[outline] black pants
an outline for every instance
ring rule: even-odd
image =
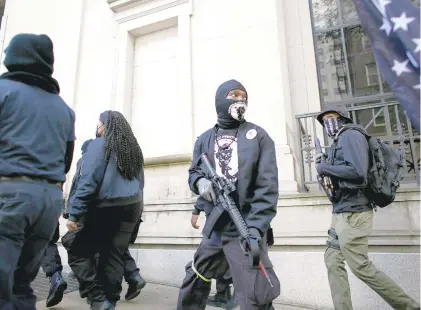
[[[230,284],[232,284],[232,278],[230,269],[228,269],[222,278],[216,279],[216,291],[221,294],[228,290],[230,288]]]
[[[0,181],[0,309],[11,310],[35,310],[36,298],[30,285],[38,273],[45,250],[54,233],[59,218],[64,206],[61,188],[56,185],[40,182],[10,181]]]
[[[60,234],[59,227],[59,223],[58,223],[52,239],[49,242],[44,255],[41,266],[43,270],[47,277],[52,277],[53,273],[60,272],[64,269],[63,268],[57,245],[57,241],[59,240]]]
[[[138,273],[139,273],[139,270],[135,262],[130,253],[129,249],[126,249],[126,250],[123,255],[124,269],[124,278],[126,282],[128,282],[133,279],[134,276]]]
[[[211,288],[211,278],[217,279],[222,278],[229,268],[231,270],[233,282],[237,300],[240,306],[241,310],[269,310],[273,309],[272,302],[280,293],[280,283],[273,269],[273,266],[268,256],[267,247],[262,245],[260,253],[260,260],[266,269],[274,287],[272,288],[258,267],[254,267],[250,266],[248,257],[243,252],[238,238],[222,236],[220,244],[214,242],[210,243],[205,239],[200,244],[194,256],[194,262],[189,262],[186,266],[186,275],[180,289],[177,306],[177,310],[204,310]],[[214,234],[220,235],[214,231]]]
[[[133,277],[137,274],[135,273],[139,273],[139,270],[135,262],[130,253],[129,249],[126,249],[126,250],[123,255],[124,271],[124,279],[127,283],[128,282],[133,279]],[[99,258],[99,254],[95,255],[95,257],[98,264]]]
[[[122,288],[121,284],[124,276],[124,265],[123,256],[128,247],[130,238],[141,211],[141,203],[131,204],[132,205],[98,208],[93,207],[89,210],[83,223],[83,227],[74,239],[70,249],[67,245],[68,253],[68,261],[70,266],[79,282],[79,290],[82,298],[88,297],[93,301],[103,301],[105,298],[112,302],[116,302],[120,299],[120,295]],[[95,257],[95,253],[99,253],[99,259],[97,264]]]

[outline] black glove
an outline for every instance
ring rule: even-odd
[[[316,165],[322,163],[320,162],[325,162],[327,158],[327,155],[323,153],[318,153],[317,155],[316,153],[315,162]]]
[[[196,185],[200,195],[202,197],[208,201],[213,203],[216,204],[217,198],[217,197],[213,188],[213,183],[205,178],[201,178],[197,181]]]

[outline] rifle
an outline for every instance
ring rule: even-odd
[[[274,287],[262,263],[260,263],[260,251],[258,239],[252,238],[249,230],[244,220],[230,194],[234,192],[236,189],[235,185],[222,177],[218,176],[209,158],[206,153],[201,153],[200,159],[204,164],[209,174],[210,180],[213,184],[216,191],[218,205],[222,205],[223,209],[228,212],[238,231],[241,239],[240,244],[242,250],[245,255],[249,257],[251,266],[258,266],[261,271],[272,287]]]
[[[317,175],[317,179],[319,183],[319,184],[325,192],[329,200],[332,201],[334,197],[334,189],[333,185],[329,176],[323,176]],[[322,149],[320,142],[318,138],[315,139],[315,144],[316,154],[322,154],[323,159],[325,155],[323,154]]]

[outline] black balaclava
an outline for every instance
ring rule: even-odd
[[[24,33],[14,36],[5,50],[4,66],[9,70],[1,76],[1,78],[18,81],[32,86],[36,86],[48,92],[56,94],[60,92],[59,84],[52,76],[54,69],[54,59],[53,44],[50,38],[44,34],[39,35]]]
[[[226,98],[229,92],[236,89],[242,90],[247,93],[247,92],[243,85],[239,82],[235,80],[230,80],[225,82],[219,86],[216,92],[215,101],[215,105],[217,114],[217,118],[218,126],[225,129],[232,128],[238,128],[239,124],[244,121],[244,114],[246,110],[247,106],[247,101],[228,99]]]
[[[330,137],[335,137],[335,136],[339,131],[342,127],[346,125],[346,120],[340,116],[337,118],[330,118],[323,121],[325,129],[327,133]]]
[[[99,117],[99,119],[103,125],[104,126],[104,130],[105,130],[105,126],[108,118],[108,116],[111,111],[109,110],[102,112]],[[96,136],[97,138],[100,137],[98,133],[98,126],[96,129]]]

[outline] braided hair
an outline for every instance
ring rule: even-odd
[[[109,111],[104,125],[105,133],[104,131],[105,145],[105,155],[108,159],[112,152],[116,155],[117,166],[120,173],[124,178],[131,180],[138,177],[144,165],[144,160],[142,151],[132,131],[131,127],[124,116],[119,111]]]

